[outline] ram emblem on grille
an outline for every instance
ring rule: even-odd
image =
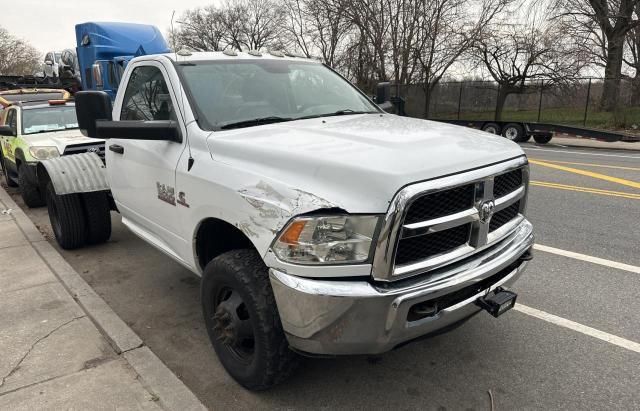
[[[493,200],[489,200],[482,203],[479,208],[479,220],[483,223],[487,223],[490,219],[494,212],[495,206],[495,204]]]

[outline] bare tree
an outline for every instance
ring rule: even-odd
[[[40,52],[27,42],[12,35],[5,29],[0,26],[0,74],[9,75],[31,75],[38,71],[40,64]]]
[[[632,87],[631,100],[633,104],[640,104],[640,25],[636,25],[632,30],[630,30],[627,36],[627,44],[628,50],[627,57],[623,60],[629,67],[635,71],[634,77],[632,79]],[[636,19],[640,19],[640,1],[636,5],[634,14]]]
[[[570,48],[571,44],[570,39],[563,41],[563,36],[557,31],[559,27],[549,23],[544,16],[536,16],[534,11],[530,11],[528,23],[510,25],[506,29],[494,32],[478,43],[475,49],[476,56],[490,76],[498,85],[498,91],[496,103],[496,119],[500,121],[507,97],[511,94],[525,92],[527,88],[527,83],[533,80],[544,80],[548,86],[559,83],[568,82],[579,76],[581,71],[586,64],[581,55]]]
[[[508,0],[483,0],[476,2],[472,2],[461,0],[422,0],[424,5],[422,9],[423,18],[420,23],[416,53],[420,68],[420,81],[425,97],[425,108],[424,116],[429,118],[429,110],[431,98],[433,91],[443,77],[460,57],[469,50],[487,35],[487,30],[496,17],[512,1]]]
[[[617,107],[623,64],[626,37],[628,33],[639,25],[640,21],[636,15],[634,19],[634,8],[638,5],[638,0],[560,0],[560,17],[569,18],[585,27],[589,27],[589,22],[596,23],[592,26],[595,45],[599,45],[601,55],[605,58],[604,73],[605,79],[600,104],[601,109],[611,111]],[[600,40],[596,37],[602,33]]]
[[[224,49],[226,45],[224,41],[226,33],[226,29],[223,23],[223,13],[213,5],[186,11],[182,17],[178,22],[180,26],[179,30],[175,32],[175,39],[171,39],[175,46],[182,46],[197,51],[219,51]]]

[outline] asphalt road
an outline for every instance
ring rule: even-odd
[[[483,313],[451,333],[411,344],[382,356],[305,360],[299,372],[288,382],[265,393],[246,392],[228,377],[216,358],[204,330],[199,301],[199,279],[127,231],[113,213],[114,232],[109,243],[70,252],[61,250],[62,255],[177,375],[209,406],[218,409],[312,408],[373,409],[490,409],[490,390],[496,409],[640,409],[640,353],[563,326],[514,310],[497,320]],[[538,244],[636,266],[640,263],[640,152],[572,148],[523,144],[532,162],[528,217],[534,223]],[[519,303],[624,339],[632,345],[640,343],[640,274],[540,251],[516,287]],[[52,238],[45,209],[25,210],[38,226]]]

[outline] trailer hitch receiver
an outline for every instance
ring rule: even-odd
[[[497,318],[498,317],[515,306],[517,294],[513,292],[498,288],[493,295],[489,296],[481,297],[476,300],[476,305],[477,305],[488,312],[493,316]]]

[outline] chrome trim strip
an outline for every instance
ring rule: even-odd
[[[475,208],[472,208],[453,214],[425,221],[404,225],[401,238],[406,238],[433,233],[451,228],[471,222],[479,219],[479,211]]]
[[[390,281],[416,274],[425,270],[413,271],[406,271],[401,269],[394,275],[394,265],[396,247],[403,230],[403,223],[407,207],[413,199],[419,196],[468,184],[477,184],[482,182],[482,193],[477,193],[476,197],[483,199],[493,197],[493,176],[511,171],[529,164],[527,159],[524,155],[517,158],[487,167],[407,186],[399,191],[391,202],[389,209],[383,219],[383,224],[375,250],[372,269],[372,275],[375,280],[382,281]],[[528,179],[528,172],[524,171],[523,176],[523,184],[526,194]],[[483,237],[488,239],[488,222],[481,228],[487,231],[487,236]],[[478,243],[473,243],[479,248],[487,244]],[[521,204],[521,213],[523,212],[525,205],[523,200]],[[472,240],[474,234],[478,236],[482,233],[472,233]]]
[[[524,196],[525,192],[525,186],[520,186],[519,188],[512,192],[502,197],[500,197],[495,200],[495,207],[494,212],[500,211],[508,207]]]
[[[437,255],[418,262],[406,265],[397,265],[394,270],[394,276],[400,276],[417,271],[425,271],[437,268],[444,265],[449,264],[466,255],[473,252],[476,249],[467,244],[456,248],[446,253]]]

